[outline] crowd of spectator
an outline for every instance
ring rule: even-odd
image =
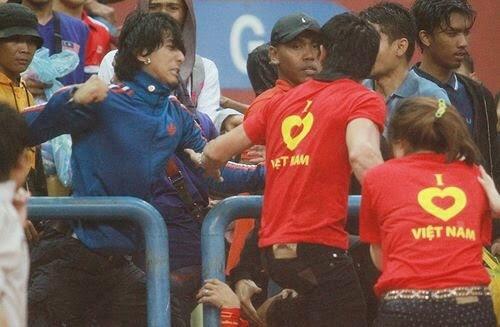
[[[275,23],[268,42],[250,52],[246,69],[257,98],[248,105],[222,95],[216,62],[196,54],[196,20],[193,0],[140,0],[116,36],[112,9],[93,0],[21,0],[0,4],[0,326],[146,326],[145,243],[139,227],[124,221],[30,221],[26,209],[29,196],[133,196],[152,204],[164,218],[168,234],[172,326],[190,326],[191,314],[199,302],[220,308],[221,326],[493,326],[497,325],[489,284],[491,279],[482,263],[483,246],[500,255],[500,229],[491,218],[500,218],[500,173],[499,102],[478,78],[467,46],[477,15],[468,0],[415,0],[410,10],[395,2],[382,2],[355,13],[338,14],[321,26],[313,17],[301,12],[285,15]],[[201,228],[205,215],[222,198],[243,193],[264,194],[262,215],[248,235],[237,265],[228,271],[228,282],[201,279]],[[362,194],[359,224],[347,220],[348,194]],[[422,54],[420,62],[412,64],[417,45]],[[47,73],[69,70],[48,80]]]

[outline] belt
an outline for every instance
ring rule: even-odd
[[[471,287],[462,287],[450,288],[434,290],[421,290],[407,289],[393,290],[388,292],[383,295],[383,300],[389,301],[402,299],[407,300],[441,300],[455,298],[475,296],[491,296],[491,293],[488,287],[482,286],[475,286]]]

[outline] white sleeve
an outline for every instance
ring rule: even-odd
[[[12,276],[17,272],[17,267],[23,258],[20,254],[23,246],[22,242],[24,238],[24,233],[22,229],[17,211],[10,205],[0,202],[0,284],[0,295],[6,291],[12,286],[7,285],[8,281],[8,275]]]
[[[98,73],[98,77],[106,83],[111,85],[111,81],[114,77],[114,68],[113,64],[115,56],[117,52],[117,50],[113,50],[109,52],[105,55],[105,56],[101,62]]]
[[[218,70],[214,62],[206,58],[202,57],[203,63],[204,64],[205,78],[203,86],[198,97],[197,110],[204,113],[208,115],[213,122],[216,116],[216,112],[220,107],[220,87]]]

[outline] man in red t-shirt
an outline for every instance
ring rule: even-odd
[[[276,22],[272,30],[268,54],[268,59],[265,64],[276,66],[278,77],[274,87],[269,89],[257,96],[248,109],[245,119],[263,110],[270,101],[281,96],[296,86],[310,79],[321,70],[320,57],[321,28],[318,22],[311,17],[303,13],[295,13],[281,18]],[[261,271],[261,266],[256,234],[246,238],[245,247],[239,264],[234,269],[233,279],[236,293],[243,304],[242,308],[247,316],[257,318],[257,312],[249,299],[260,290],[252,279],[259,280],[259,276],[251,276],[251,271]],[[247,154],[257,154],[253,156],[245,156],[245,160],[254,163],[264,162],[263,153],[265,147],[257,145],[249,149]],[[246,153],[242,153],[242,160],[245,154]],[[288,32],[293,29],[293,33]]]
[[[240,126],[208,144],[201,155],[190,154],[213,176],[217,176],[218,168],[233,155],[254,144],[266,144],[266,185],[259,245],[263,254],[264,264],[272,279],[283,287],[295,289],[306,299],[309,326],[366,326],[365,313],[366,309],[361,290],[351,259],[346,252],[348,241],[344,228],[347,212],[347,198],[351,169],[360,181],[366,170],[383,162],[378,145],[385,118],[385,104],[381,97],[360,85],[359,81],[369,75],[378,52],[379,44],[379,34],[369,23],[347,12],[334,17],[322,27],[326,56],[323,61],[323,71],[313,79],[289,91],[283,96],[270,102],[267,106],[250,117]]]

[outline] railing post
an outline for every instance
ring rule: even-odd
[[[145,249],[146,261],[148,326],[170,326],[170,297],[169,274],[168,236],[164,221],[158,211],[149,204],[139,199],[130,197],[66,197],[62,198],[42,197],[32,197],[28,204],[28,215],[30,219],[35,220],[51,219],[72,220],[79,219],[88,220],[111,221],[119,219],[125,219],[133,222],[140,226],[145,236]]]
[[[224,233],[229,223],[238,218],[260,218],[262,203],[262,196],[236,196],[222,200],[216,207],[210,211],[204,220],[202,228],[201,240],[202,252],[202,277],[204,280],[214,278],[225,281],[224,268],[226,263],[225,250]],[[211,305],[204,305],[203,310],[203,327],[219,327],[220,323],[219,310]],[[348,216],[350,219],[359,215],[360,196],[350,196]]]

